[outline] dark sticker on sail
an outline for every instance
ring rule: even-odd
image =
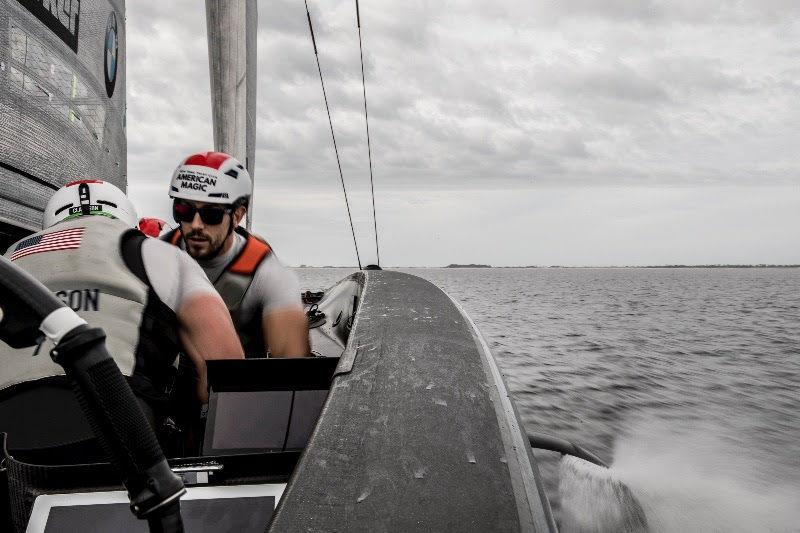
[[[117,76],[118,58],[118,30],[116,16],[113,10],[109,16],[106,30],[105,41],[105,85],[108,97],[111,98],[114,92],[115,84]]]
[[[19,0],[17,1],[39,20],[77,54],[78,48],[78,42],[81,0]]]

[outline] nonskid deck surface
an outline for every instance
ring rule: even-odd
[[[322,417],[278,509],[271,529],[277,531],[333,530],[364,531],[392,530],[547,531],[552,525],[542,500],[528,450],[519,450],[511,433],[520,430],[505,418],[495,380],[469,322],[447,295],[426,280],[400,272],[368,272],[357,318]]]

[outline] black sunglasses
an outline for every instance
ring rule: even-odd
[[[221,224],[225,214],[233,211],[232,207],[226,206],[205,206],[198,208],[193,205],[176,201],[173,205],[173,216],[175,221],[179,223],[184,222],[189,223],[193,221],[196,213],[199,213],[201,219],[204,224],[213,225]]]

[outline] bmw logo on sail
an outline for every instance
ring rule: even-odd
[[[105,41],[105,82],[107,94],[109,98],[113,95],[117,75],[118,59],[118,27],[115,13],[112,11],[109,16],[106,30]]]

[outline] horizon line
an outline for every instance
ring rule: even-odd
[[[384,267],[391,269],[420,268],[477,269],[498,268],[540,268],[544,269],[551,268],[605,268],[609,269],[638,268],[800,268],[800,264],[775,264],[769,263],[735,264],[717,263],[719,264],[674,264],[652,265],[534,265],[521,265],[499,266],[484,264],[456,264],[433,266],[402,266],[396,265]],[[358,269],[358,265],[308,265],[291,265],[290,268],[337,268]]]

